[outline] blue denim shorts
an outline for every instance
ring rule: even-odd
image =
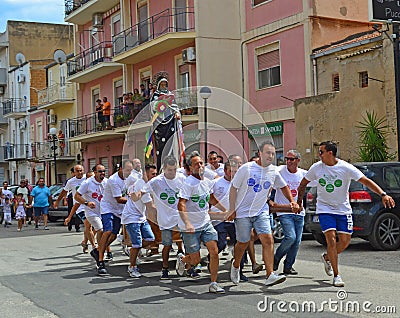
[[[134,223],[126,224],[125,227],[128,233],[132,243],[132,247],[135,248],[141,248],[142,246],[142,240],[149,241],[154,241],[155,237],[151,229],[151,227],[147,221],[146,221],[142,223]]]
[[[186,253],[190,254],[195,253],[199,251],[201,246],[200,247],[201,242],[206,243],[210,241],[218,241],[218,235],[211,222],[206,224],[202,229],[198,230],[193,233],[189,233],[184,231],[181,234],[183,240]]]
[[[119,233],[121,226],[121,219],[113,214],[114,213],[108,213],[106,214],[102,214],[101,216],[103,227],[103,232],[107,232],[110,231],[114,234],[116,235]]]
[[[235,220],[236,234],[236,238],[239,242],[243,243],[250,242],[251,231],[252,227],[258,235],[261,234],[272,234],[271,225],[271,221],[270,216],[265,212],[263,212],[257,216],[252,217],[236,218]]]
[[[321,228],[324,233],[327,231],[331,230],[335,230],[339,233],[343,233],[352,234],[353,232],[353,221],[352,216],[351,214],[345,215],[334,214],[324,213],[320,213],[322,214],[318,214]]]
[[[39,217],[40,216],[43,214],[44,215],[48,215],[48,207],[34,207],[34,213],[35,217]]]

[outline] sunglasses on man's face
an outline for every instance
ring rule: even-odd
[[[97,170],[98,173],[105,173],[107,171],[105,170]]]
[[[298,159],[299,158],[286,157],[284,158],[288,161],[293,161]]]

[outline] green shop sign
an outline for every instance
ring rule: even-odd
[[[283,122],[277,122],[275,123],[269,123],[271,124],[266,123],[265,125],[259,125],[249,126],[248,129],[248,134],[249,138],[252,138],[261,137],[265,135],[268,135],[268,133],[271,135],[282,135],[283,133]]]

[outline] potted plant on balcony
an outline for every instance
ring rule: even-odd
[[[120,114],[115,117],[116,126],[119,127],[121,127],[126,125],[128,124],[128,120],[126,115],[122,114]]]

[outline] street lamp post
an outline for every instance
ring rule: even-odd
[[[207,133],[208,127],[207,108],[207,101],[208,99],[211,95],[211,90],[209,87],[205,86],[200,88],[200,95],[201,97],[204,101],[204,140],[205,146],[204,144],[205,158],[205,160],[208,154],[207,147],[208,141],[208,137]]]
[[[57,163],[56,159],[57,153],[56,154],[57,145],[56,147],[57,135],[57,129],[53,127],[53,128],[50,129],[49,132],[52,138],[52,145],[51,149],[53,150],[54,170],[55,180],[55,184],[57,184]]]

